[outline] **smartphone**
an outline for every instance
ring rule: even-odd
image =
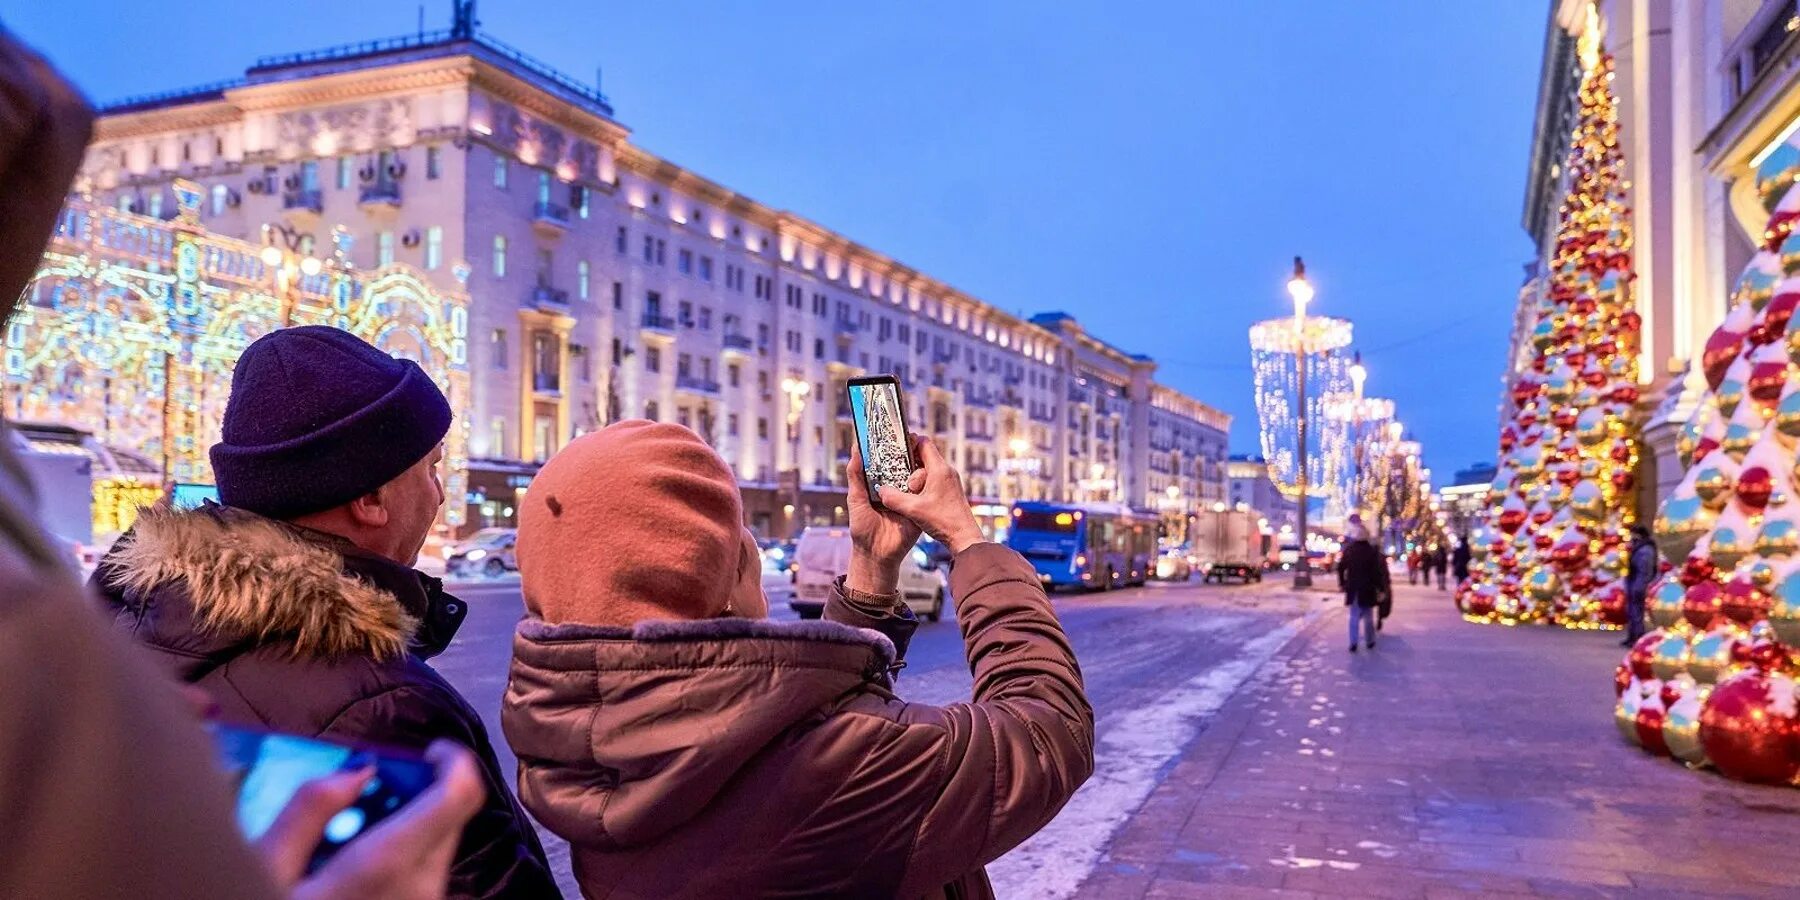
[[[424,758],[399,751],[377,751],[294,735],[268,732],[215,723],[210,726],[222,764],[236,790],[236,818],[242,834],[253,843],[265,833],[304,783],[333,773],[373,767],[374,774],[357,800],[330,819],[310,860],[309,874],[354,838],[400,808],[427,788],[433,779],[433,766]]]
[[[175,483],[171,493],[171,505],[178,510],[192,510],[202,506],[209,501],[216,503],[220,500],[216,486],[208,484],[184,483]]]
[[[846,385],[850,407],[871,503],[880,505],[879,488],[885,485],[906,492],[911,474],[918,467],[912,455],[898,379],[890,375],[851,378]]]

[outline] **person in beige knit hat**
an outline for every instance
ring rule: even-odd
[[[910,493],[883,487],[882,506],[871,505],[857,457],[845,472],[854,556],[831,590],[822,621],[770,622],[760,588],[760,565],[730,468],[696,434],[679,426],[631,420],[577,439],[543,467],[523,500],[517,549],[528,615],[518,625],[501,722],[521,764],[519,796],[540,823],[569,842],[574,873],[586,896],[617,898],[993,896],[982,867],[1045,826],[1093,770],[1093,715],[1072,650],[1030,564],[1011,550],[983,540],[958,477],[932,442],[915,440]],[[976,687],[972,701],[941,707],[906,703],[895,694],[893,679],[916,623],[897,591],[899,567],[923,530],[954,552],[951,587]]]

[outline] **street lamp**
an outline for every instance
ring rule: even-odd
[[[303,245],[310,242],[308,238],[290,227],[264,223],[262,230],[264,245],[259,258],[275,275],[282,311],[281,321],[283,328],[292,325],[297,298],[294,284],[299,274],[309,278],[322,272],[322,261],[308,252],[302,254]],[[277,244],[276,237],[281,237],[281,244]]]
[[[1364,400],[1364,385],[1367,375],[1367,370],[1360,361],[1360,352],[1357,352],[1349,369],[1349,375],[1352,382],[1354,401],[1352,407],[1353,463],[1352,493],[1350,508],[1353,512],[1361,512],[1361,483],[1364,457],[1364,436],[1361,431]]]
[[[800,501],[800,425],[807,399],[812,387],[810,383],[802,379],[789,376],[783,379],[780,386],[788,398],[787,424],[791,443],[792,483],[792,500],[783,510],[789,514],[790,538],[797,532],[793,518]]]
[[[1298,388],[1297,422],[1298,426],[1298,448],[1299,550],[1294,585],[1297,589],[1311,588],[1312,584],[1307,544],[1309,503],[1307,447],[1307,340],[1305,325],[1305,308],[1314,296],[1314,289],[1306,279],[1304,261],[1297,255],[1294,259],[1293,275],[1286,285],[1294,305],[1295,325],[1295,347]]]

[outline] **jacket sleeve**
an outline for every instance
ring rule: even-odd
[[[341,712],[320,736],[348,743],[381,745],[409,749],[422,749],[434,739],[448,739],[469,748],[480,761],[489,796],[465,828],[450,873],[449,895],[455,897],[558,897],[559,893],[537,837],[503,781],[491,746],[473,711],[446,690],[430,684],[409,684],[361,699]]]
[[[895,670],[903,666],[907,649],[919,622],[898,592],[891,594],[873,594],[853,590],[846,586],[840,575],[833,583],[822,616],[826,620],[860,628],[873,630],[887,637],[895,649]]]
[[[872,750],[855,780],[900,781],[894,789],[916,791],[923,800],[896,896],[919,896],[986,864],[1025,840],[1050,821],[1094,770],[1094,717],[1072,649],[1030,564],[1014,551],[985,542],[959,553],[952,571],[952,590],[974,680],[973,702],[942,707],[909,705],[899,720],[907,733]]]

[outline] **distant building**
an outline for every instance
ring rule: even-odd
[[[1439,509],[1446,515],[1445,528],[1453,537],[1478,528],[1486,518],[1488,510],[1487,496],[1497,472],[1496,465],[1481,461],[1456,472],[1452,484],[1441,488],[1438,493]]]
[[[1243,504],[1268,520],[1270,532],[1280,532],[1284,525],[1291,530],[1298,528],[1298,503],[1282,494],[1271,479],[1268,465],[1262,457],[1247,455],[1232,455],[1226,463],[1226,473],[1229,490],[1228,502],[1233,506]]]

